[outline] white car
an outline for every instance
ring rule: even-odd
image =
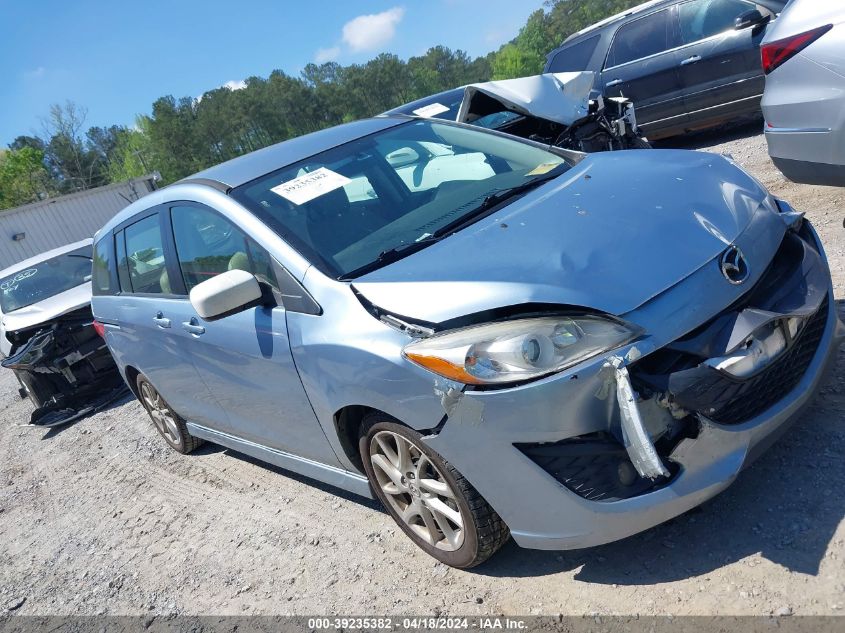
[[[30,422],[44,426],[67,423],[120,396],[120,379],[109,351],[94,324],[91,312],[92,240],[87,239],[37,255],[0,271],[0,352],[3,358],[1,365],[14,371],[21,385],[21,396],[30,398],[36,407]]]

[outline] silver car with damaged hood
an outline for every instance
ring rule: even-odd
[[[579,154],[456,123],[392,116],[352,123],[281,143],[210,169],[132,204],[96,235],[93,307],[120,370],[169,446],[186,453],[206,439],[350,491],[379,498],[402,529],[425,552],[449,565],[466,568],[483,562],[511,536],[523,547],[549,549],[581,548],[623,538],[679,515],[725,489],[751,460],[785,430],[815,393],[842,337],[823,248],[811,225],[727,158],[711,154],[658,150]]]
[[[385,115],[400,114],[462,122],[567,149],[588,152],[628,149],[646,149],[651,147],[639,131],[633,104],[620,96],[606,99],[593,89],[595,75],[592,71],[548,74],[473,84],[429,96],[390,110]]]

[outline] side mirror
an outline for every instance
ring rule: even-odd
[[[769,16],[764,16],[757,8],[743,13],[735,19],[735,30],[741,30],[768,22],[770,18]]]
[[[202,319],[210,320],[239,312],[251,307],[261,300],[263,295],[259,282],[251,273],[236,268],[220,274],[197,285],[191,290],[189,296],[192,305]]]

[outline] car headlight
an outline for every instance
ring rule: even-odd
[[[512,383],[536,378],[565,369],[589,358],[618,347],[636,338],[641,333],[623,324],[603,318],[590,316],[528,318],[469,327],[437,335],[411,343],[404,348],[403,353],[406,358],[437,374],[462,383],[475,385]]]

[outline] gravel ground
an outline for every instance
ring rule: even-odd
[[[747,614],[845,614],[845,458],[845,361],[840,363],[815,404],[786,436],[722,495],[689,514],[622,542],[587,550],[564,552],[530,552],[510,543],[488,563],[468,573],[447,568],[418,551],[376,504],[285,473],[212,445],[187,458],[167,449],[138,403],[129,400],[57,432],[25,427],[32,406],[18,397],[12,372],[0,371],[0,615],[7,608],[19,614],[409,614]],[[845,190],[794,185],[785,181],[770,163],[758,125],[688,138],[674,145],[730,153],[774,192],[808,213],[827,245],[840,309],[845,295],[845,243],[842,225]]]

